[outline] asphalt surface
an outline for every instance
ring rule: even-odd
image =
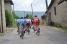
[[[41,27],[41,29],[40,36],[37,36],[31,28],[30,36],[29,34],[28,36],[27,32],[24,37],[24,39],[21,39],[17,33],[15,29],[13,32],[12,32],[6,35],[0,42],[0,44],[67,44],[67,33],[66,33],[62,31],[58,31],[58,28],[54,28],[46,26],[45,26]],[[56,29],[57,29],[57,30],[56,31]]]

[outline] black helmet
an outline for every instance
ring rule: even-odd
[[[37,17],[37,15],[34,16]]]
[[[23,17],[22,17],[19,19],[23,19]]]

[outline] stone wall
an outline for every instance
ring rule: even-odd
[[[58,5],[59,0],[55,0],[54,4],[52,6],[49,10],[48,13],[48,17],[50,12],[51,12],[51,21],[55,23],[61,24],[62,26],[67,27],[67,1],[65,1],[62,3]],[[54,11],[55,13],[54,8],[55,6],[56,8],[56,15],[55,15]],[[48,18],[50,19],[49,16]]]
[[[67,1],[64,1],[64,2],[57,6],[57,15],[60,15],[57,17],[62,17],[60,18],[62,26],[67,26]]]

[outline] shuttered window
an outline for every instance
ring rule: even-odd
[[[56,17],[56,7],[54,7],[54,13]]]

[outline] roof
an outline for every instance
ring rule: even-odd
[[[48,10],[51,8],[55,0],[51,0],[51,2],[48,8]]]
[[[51,2],[48,8],[45,13],[45,15],[52,6],[55,1],[56,0],[51,0]],[[67,0],[61,0],[58,4],[62,3],[63,1],[67,1]]]
[[[55,0],[51,0],[51,2],[46,12],[44,13],[48,13],[47,12],[52,6]]]
[[[5,0],[5,3],[9,3],[8,2],[12,5],[14,5],[13,1],[11,0]]]

